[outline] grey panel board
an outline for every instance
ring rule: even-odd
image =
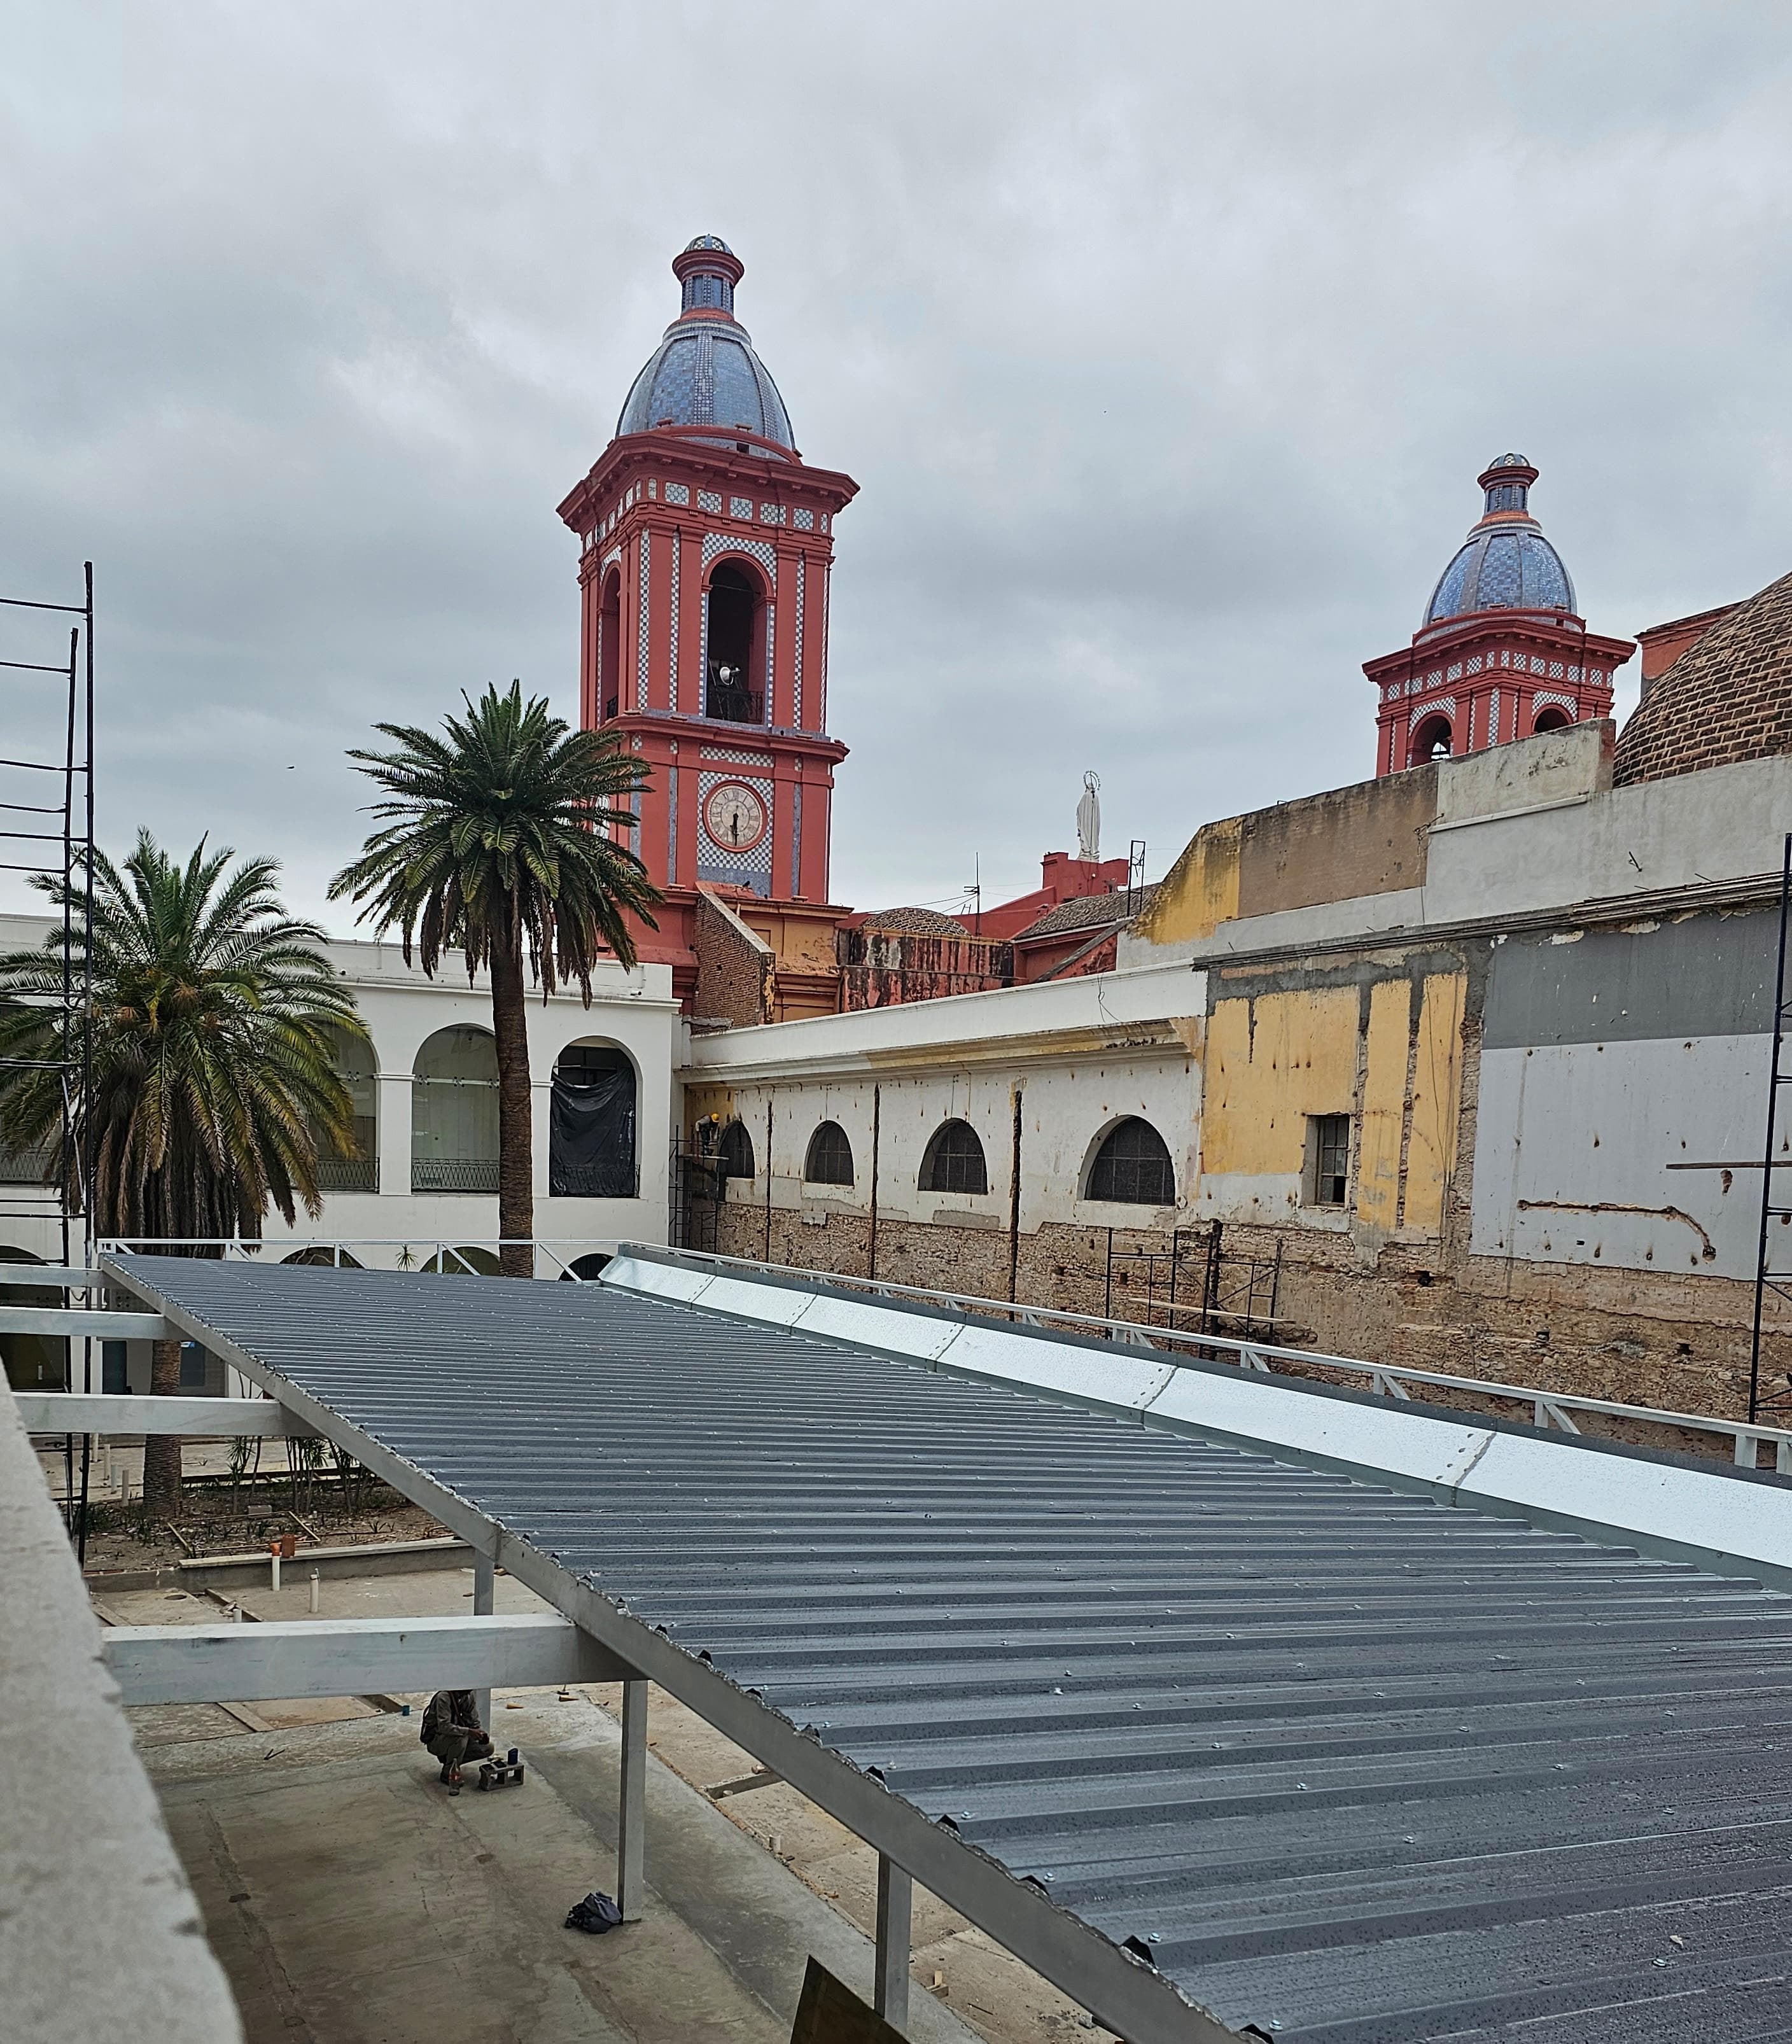
[[[600,1287],[121,1258],[158,1293],[452,1489],[531,1548],[717,1671],[1118,1945],[1132,1941],[1195,2000],[1275,2037],[1364,2044],[1511,2033],[1548,2040],[1782,2036],[1792,1954],[1784,1896],[1792,1841],[1792,1600],[1737,1581],[1387,1491],[791,1332]]]
[[[1771,1033],[1778,910],[1736,915],[1705,914],[1644,931],[1588,930],[1565,941],[1547,936],[1512,937],[1494,948],[1486,1001],[1484,1043],[1488,1050],[1569,1043]]]

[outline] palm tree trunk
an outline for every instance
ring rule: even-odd
[[[490,962],[493,1019],[498,1078],[498,1220],[500,1236],[508,1239],[499,1251],[500,1272],[507,1276],[529,1278],[533,1275],[533,1229],[532,1101],[525,1009],[526,995],[521,959],[500,942],[494,943]]]
[[[168,1521],[179,1515],[183,1500],[181,1437],[151,1435],[145,1439],[144,1454],[143,1501],[146,1516]],[[154,1343],[150,1386],[152,1397],[176,1397],[179,1390],[181,1343],[176,1339]]]

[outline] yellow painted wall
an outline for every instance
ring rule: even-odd
[[[1202,1142],[1202,1170],[1212,1174],[1299,1174],[1306,1164],[1306,1116],[1353,1111],[1359,997],[1354,987],[1282,992],[1217,1002],[1209,1025]]]
[[[1221,923],[1236,919],[1239,905],[1239,859],[1242,818],[1234,817],[1203,825],[1166,877],[1138,924],[1140,934],[1152,943],[1170,944],[1209,936]]]
[[[1405,978],[1383,982],[1371,987],[1361,1107],[1355,1209],[1359,1220],[1370,1226],[1392,1231],[1399,1216],[1399,1174],[1409,1036],[1410,987]]]
[[[1461,1029],[1467,984],[1463,974],[1432,975],[1425,979],[1418,1030],[1403,1224],[1411,1229],[1437,1230],[1442,1224],[1445,1185],[1454,1172],[1460,1091]]]

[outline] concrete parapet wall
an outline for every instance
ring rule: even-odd
[[[94,2044],[97,2038],[130,2039],[130,2044],[240,2044],[242,2031],[225,1977],[206,1940],[198,1911],[135,1750],[115,1685],[102,1666],[100,1635],[72,1553],[9,1397],[0,1396],[0,1732],[10,1757],[0,1851],[0,2031],[33,2044]]]

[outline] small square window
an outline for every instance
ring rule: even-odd
[[[1342,1114],[1308,1117],[1308,1147],[1307,1199],[1310,1204],[1324,1207],[1343,1207],[1346,1202],[1349,1165],[1351,1117]]]

